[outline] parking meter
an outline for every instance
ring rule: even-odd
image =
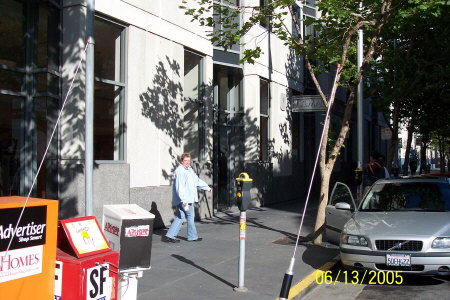
[[[236,181],[236,187],[237,189],[236,194],[237,204],[240,211],[246,211],[248,208],[250,204],[251,198],[250,190],[252,187],[252,183],[253,179],[250,178],[248,174],[243,172],[243,173],[238,174],[240,175],[235,179]]]
[[[240,212],[239,225],[239,240],[240,244],[239,265],[239,279],[238,286],[234,288],[235,291],[240,292],[246,292],[249,290],[244,286],[245,270],[245,251],[246,229],[246,211],[250,204],[251,198],[250,191],[252,184],[253,179],[250,178],[248,174],[243,172],[236,178],[236,190],[237,204],[239,208]]]

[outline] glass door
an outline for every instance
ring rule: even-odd
[[[235,204],[235,179],[238,174],[243,171],[244,151],[245,151],[244,140],[243,111],[241,98],[241,85],[242,77],[240,69],[215,65],[214,73],[214,96],[215,100],[214,111],[214,183],[216,191],[214,205],[216,209],[227,209]]]

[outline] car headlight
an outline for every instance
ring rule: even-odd
[[[432,243],[432,248],[450,248],[450,237],[438,237],[440,238],[436,238]]]
[[[352,245],[357,246],[362,246],[367,247],[368,245],[368,243],[365,237],[361,236],[345,234],[342,234],[341,237],[341,243],[344,244]]]

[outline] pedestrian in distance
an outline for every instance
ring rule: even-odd
[[[385,178],[386,175],[382,160],[380,160],[381,154],[376,151],[372,151],[370,155],[369,162],[364,168],[363,171],[363,187],[364,185],[363,195],[365,195],[372,185],[379,179]]]
[[[417,168],[417,161],[413,159],[414,160],[410,160],[409,164],[412,177],[413,176],[415,176]]]
[[[388,169],[385,164],[386,159],[385,156],[380,154],[380,156],[378,160],[379,163],[383,166],[384,172],[384,178],[386,179],[390,178],[390,173]]]
[[[197,188],[211,192],[212,190],[206,183],[197,176],[190,165],[191,163],[191,157],[189,153],[182,153],[180,160],[180,164],[175,170],[173,179],[174,179],[173,185],[172,206],[174,206],[176,210],[176,215],[167,233],[162,237],[162,241],[170,243],[177,243],[181,241],[177,237],[185,218],[187,221],[187,241],[199,241],[203,240],[198,235],[194,221],[195,215],[194,203],[198,202]]]

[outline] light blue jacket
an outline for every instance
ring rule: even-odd
[[[202,180],[197,176],[191,167],[187,168],[180,164],[176,169],[174,173],[173,194],[172,201],[172,205],[176,206],[181,203],[191,203],[198,202],[197,188],[204,190],[210,190],[211,188]]]

